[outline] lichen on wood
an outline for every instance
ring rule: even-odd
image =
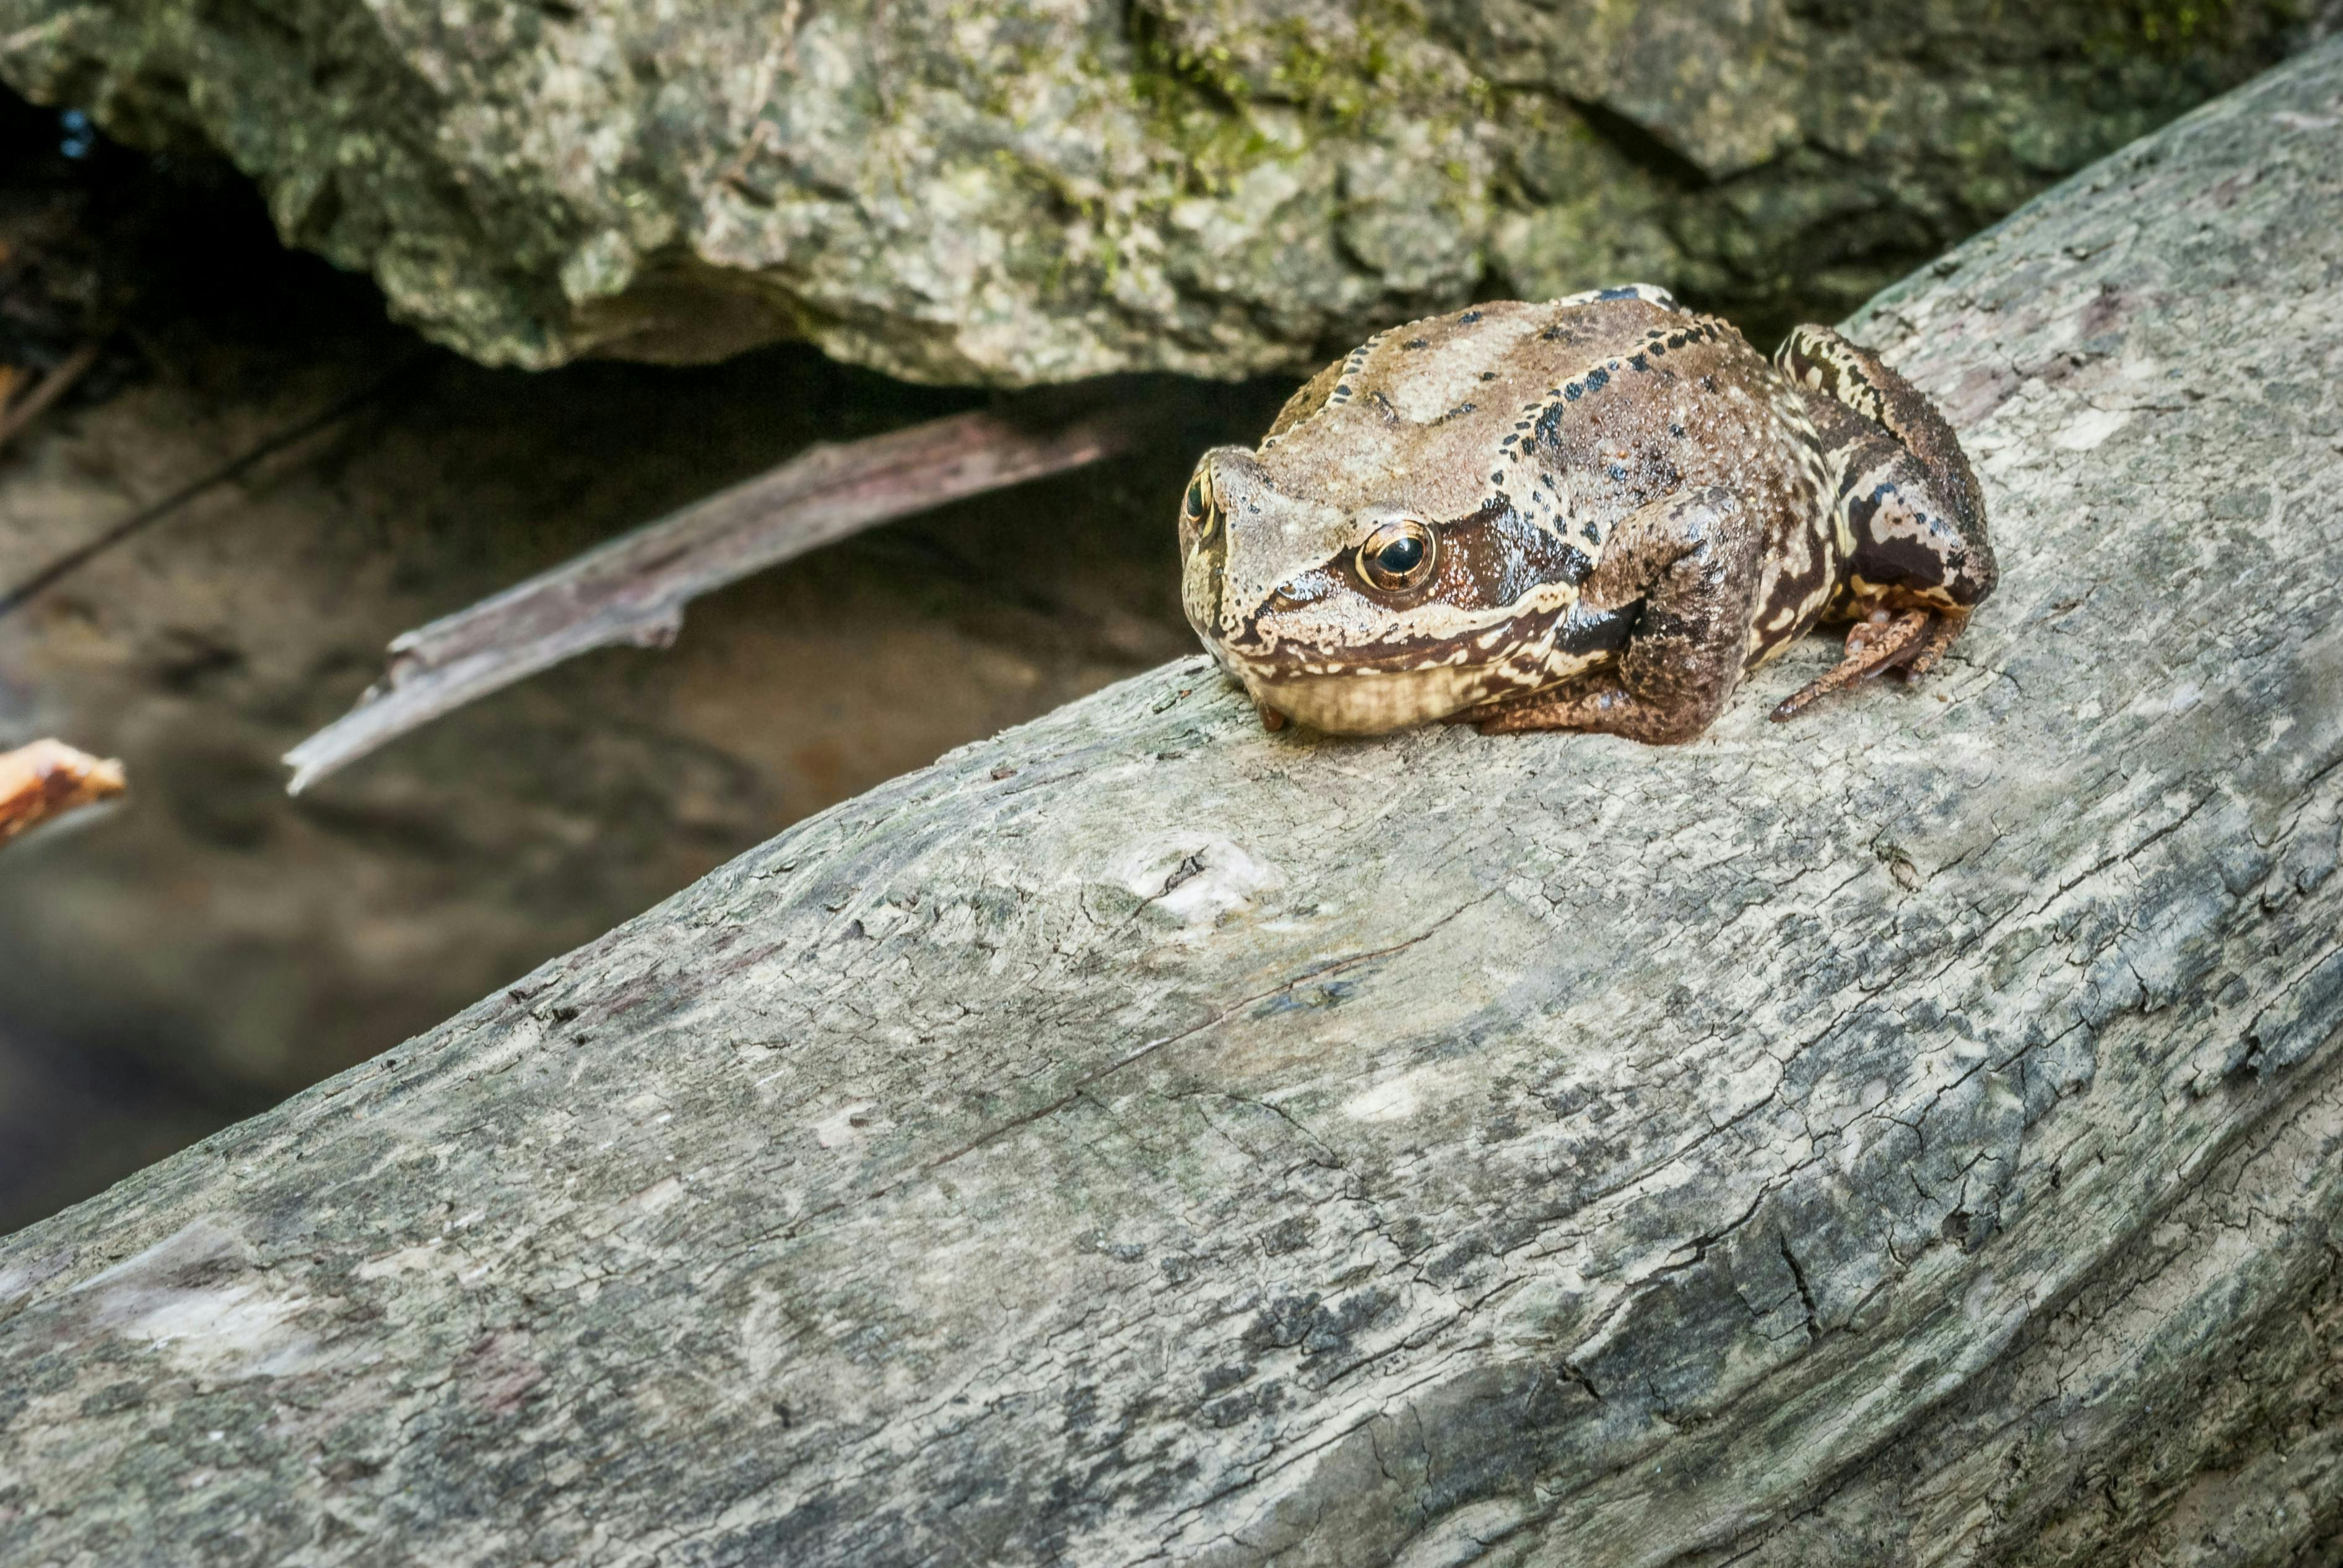
[[[1765,710],[1831,656],[1820,643],[1758,678],[1704,739],[1682,749],[1434,729],[1365,743],[1267,734],[1200,658],[1121,685],[826,812],[424,1036],[0,1244],[0,1559],[47,1561],[368,1562],[1782,1564],[2318,1563],[2341,1531],[2343,1142],[2343,46],[2327,45],[2096,167],[1876,301],[1851,325],[1944,405],[1978,461],[2005,568],[2001,590],[1929,685],[1876,685],[1780,728]]]

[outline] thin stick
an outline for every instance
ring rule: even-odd
[[[103,342],[95,340],[83,344],[50,371],[25,397],[0,416],[0,447],[4,447],[54,404],[98,360]]]
[[[949,417],[853,443],[817,446],[767,473],[598,548],[474,606],[402,635],[390,643],[387,672],[347,714],[287,753],[292,794],[428,720],[583,652],[611,645],[666,646],[678,635],[685,605],[706,592],[888,520],[1091,463],[1130,450],[1165,413],[1159,400],[1119,404],[1086,418],[1046,420],[982,411]]]
[[[269,437],[240,455],[178,489],[137,510],[89,540],[68,550],[0,595],[0,617],[5,617],[97,556],[166,518],[210,490],[235,480],[262,462],[357,412],[424,362],[428,356],[417,354],[317,412]]]
[[[0,845],[42,821],[54,819],[123,793],[126,787],[125,770],[118,760],[97,759],[49,739],[0,755]]]

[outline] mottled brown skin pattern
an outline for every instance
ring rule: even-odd
[[[1562,728],[1604,730],[1656,743],[1692,739],[1714,719],[1744,674],[1826,618],[1856,622],[1843,665],[1775,711],[1785,718],[1821,694],[1898,665],[1916,674],[1935,664],[1995,579],[1976,485],[1952,432],[1922,397],[1873,357],[1824,327],[1800,327],[1769,366],[1725,322],[1689,312],[1645,285],[1544,304],[1497,303],[1390,330],[1326,368],[1292,398],[1257,449],[1215,448],[1201,461],[1182,508],[1183,602],[1199,636],[1272,719],[1359,733],[1462,717],[1490,731]]]

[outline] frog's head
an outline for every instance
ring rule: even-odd
[[[1558,537],[1523,517],[1504,496],[1446,496],[1411,489],[1401,472],[1365,477],[1362,485],[1330,484],[1324,470],[1298,472],[1266,445],[1261,453],[1223,447],[1203,456],[1184,495],[1179,526],[1184,611],[1206,646],[1256,701],[1323,732],[1370,734],[1448,716],[1484,700],[1534,685],[1558,625],[1591,561]]]
[[[1185,613],[1207,647],[1257,702],[1324,732],[1368,734],[1437,719],[1551,679],[1554,639],[1594,560],[1569,539],[1573,476],[1532,453],[1531,419],[1552,401],[1549,337],[1565,314],[1596,302],[1592,295],[1544,305],[1497,302],[1390,329],[1325,368],[1291,398],[1256,449],[1223,446],[1204,454],[1185,493],[1180,523]],[[1654,290],[1628,289],[1619,308],[1653,314]]]

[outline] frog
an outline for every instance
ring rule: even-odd
[[[1725,319],[1689,308],[1657,286],[1627,283],[1541,303],[1494,301],[1377,332],[1294,392],[1254,448],[1222,445],[1202,454],[1182,498],[1178,526],[1183,613],[1209,651],[1274,730],[1292,721],[1332,735],[1374,734],[1435,721],[1473,723],[1483,733],[1588,730],[1659,746],[1689,742],[1707,731],[1745,677],[1824,624],[1849,626],[1838,661],[1772,709],[1781,721],[1890,668],[1916,680],[1936,668],[1998,580],[1979,483],[1951,427],[1931,401],[1872,352],[1826,326],[1795,327],[1769,362]]]

